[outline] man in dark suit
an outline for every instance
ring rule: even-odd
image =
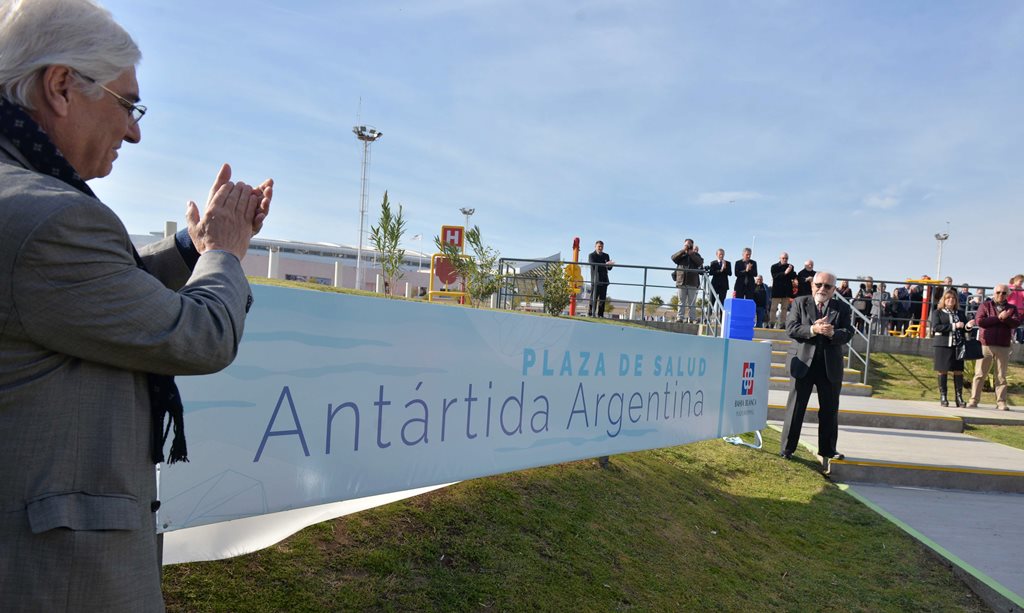
[[[793,295],[793,281],[798,278],[793,267],[788,261],[788,253],[782,252],[779,262],[771,266],[770,271],[772,278],[772,298],[769,313],[769,328],[781,328],[788,317],[788,313]]]
[[[604,242],[599,240],[595,244],[595,250],[587,257],[591,268],[591,298],[588,310],[588,316],[603,318],[609,282],[608,271],[612,269],[614,263],[608,254],[604,252]]]
[[[813,260],[807,260],[804,265],[804,268],[797,273],[798,281],[798,287],[797,296],[809,296],[813,294],[811,285],[813,278],[816,273]]]
[[[788,396],[786,415],[781,440],[781,456],[789,460],[798,444],[804,416],[812,388],[816,387],[819,401],[818,422],[818,454],[826,461],[845,457],[836,448],[838,433],[838,409],[844,369],[844,349],[853,334],[851,308],[841,301],[833,299],[836,283],[836,277],[830,272],[818,272],[812,281],[813,296],[798,297],[789,313],[786,326],[788,334],[797,344],[797,350],[790,362],[790,372],[794,379],[793,386]]]
[[[751,259],[752,252],[750,247],[743,249],[743,256],[741,260],[736,261],[733,271],[736,277],[734,288],[736,298],[753,299],[753,295],[755,280],[758,274],[756,261]]]
[[[251,296],[240,261],[270,208],[271,182],[256,188],[231,180],[230,167],[223,165],[202,215],[195,203],[188,203],[187,229],[136,252],[120,219],[96,197],[86,181],[110,174],[121,144],[140,142],[142,114],[135,68],[141,54],[131,38],[105,10],[88,0],[0,2],[0,280],[0,431],[5,445],[0,465],[0,609],[7,611],[162,611],[161,568],[155,514],[159,506],[154,464],[164,461],[165,419],[173,432],[168,461],[187,461],[183,409],[172,376],[211,373],[226,367],[236,354]]]
[[[711,284],[720,303],[724,304],[729,288],[729,277],[732,273],[732,266],[730,262],[725,259],[725,253],[723,249],[719,248],[716,252],[716,259],[710,263],[709,270],[712,280]]]

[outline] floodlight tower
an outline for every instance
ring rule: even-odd
[[[370,145],[383,136],[382,132],[370,126],[362,125],[356,125],[352,130],[357,139],[363,143],[363,154],[361,174],[361,190],[359,216],[359,231],[355,287],[362,290],[363,278],[362,257],[365,228],[365,220],[367,208],[367,177],[370,160]]]
[[[949,223],[947,221],[947,232],[941,233],[936,233],[934,236],[937,241],[937,266],[936,279],[941,279],[941,268],[943,244],[949,237],[948,229]]]
[[[468,232],[470,228],[470,218],[475,212],[475,208],[468,208],[464,207],[460,208],[460,212],[465,216],[465,231]]]

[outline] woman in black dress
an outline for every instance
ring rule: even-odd
[[[962,394],[964,383],[963,373],[964,365],[964,354],[966,343],[966,334],[974,325],[973,320],[968,320],[963,311],[959,309],[959,300],[955,291],[947,290],[941,297],[936,309],[930,314],[930,325],[933,335],[934,361],[934,370],[938,372],[938,384],[940,395],[940,405],[944,407],[950,406],[947,399],[948,381],[948,374],[953,373],[956,407],[966,407]]]

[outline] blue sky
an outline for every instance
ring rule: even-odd
[[[383,190],[404,207],[409,236],[422,233],[425,252],[443,224],[461,224],[460,207],[472,207],[485,240],[510,258],[569,254],[573,236],[582,237],[584,259],[597,238],[619,264],[666,265],[685,237],[693,237],[707,259],[721,246],[732,261],[751,243],[764,274],[784,249],[798,265],[808,258],[840,275],[896,279],[936,272],[936,232],[949,231],[941,269],[958,283],[994,284],[1024,271],[1019,245],[1023,235],[1024,4],[1012,1],[766,1],[762,2],[438,0],[418,2],[200,1],[107,0],[104,4],[137,40],[144,53],[138,76],[146,114],[141,145],[124,147],[111,176],[93,183],[99,195],[118,212],[132,233],[158,231],[166,220],[181,220],[186,199],[202,199],[220,162],[229,161],[240,178],[255,183],[270,175],[277,181],[274,209],[262,237],[357,244],[361,147],[350,130],[359,120],[385,133],[372,148],[368,220],[375,222]]]

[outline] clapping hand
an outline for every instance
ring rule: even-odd
[[[240,259],[244,257],[252,236],[259,232],[268,214],[273,194],[273,179],[268,179],[259,186],[254,188],[243,182],[231,182],[231,167],[227,164],[223,164],[210,190],[206,208],[201,217],[195,201],[188,201],[186,219],[189,234],[197,251],[201,254],[211,250],[224,250],[233,253]]]

